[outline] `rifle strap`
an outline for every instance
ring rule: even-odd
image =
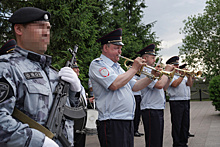
[[[23,123],[25,123],[29,125],[29,127],[33,128],[43,133],[48,137],[51,139],[55,136],[53,133],[43,126],[35,121],[35,120],[32,119],[22,112],[15,107],[13,112],[12,115],[14,117],[21,121]]]

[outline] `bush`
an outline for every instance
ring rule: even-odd
[[[212,103],[215,107],[216,111],[220,111],[220,75],[213,77],[209,83],[209,92],[210,98],[212,101]]]

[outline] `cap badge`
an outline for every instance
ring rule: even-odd
[[[48,20],[48,14],[45,14],[44,17],[45,20]]]

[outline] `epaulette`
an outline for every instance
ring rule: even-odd
[[[4,54],[0,55],[0,58],[3,60],[11,60],[11,58],[14,58],[15,56],[15,58],[19,56],[16,54],[12,54],[16,52],[12,51],[11,52]]]
[[[103,58],[97,58],[94,60],[99,61],[103,60],[101,59]]]

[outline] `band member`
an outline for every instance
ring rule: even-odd
[[[192,86],[192,77],[186,74],[186,72],[179,72],[180,75],[174,75],[174,77],[168,89],[167,90],[169,97],[170,109],[171,117],[172,129],[173,147],[186,147],[188,142],[189,124],[189,102],[188,104],[189,96],[187,87]],[[179,58],[178,56],[174,56],[167,60],[166,64],[172,64],[177,68],[179,68]]]
[[[122,40],[122,29],[120,28],[113,31],[108,34],[97,40],[97,42],[101,42],[102,48],[102,53],[100,57],[92,61],[90,65],[89,72],[89,76],[91,80],[96,101],[97,109],[99,113],[97,131],[98,129],[98,136],[100,143],[101,147],[122,147],[120,146],[133,147],[134,145],[134,133],[133,122],[135,107],[135,100],[132,91],[138,91],[142,89],[148,85],[151,81],[148,77],[137,81],[132,78],[143,65],[147,65],[144,62],[145,60],[139,57],[135,59],[133,64],[131,68],[126,72],[121,68],[118,62],[122,52],[121,50],[123,45]]]
[[[86,137],[86,132],[76,132],[79,130],[74,130],[74,147],[85,147]],[[80,103],[86,107],[87,107],[88,102],[87,103],[86,93],[84,88],[81,84],[81,89],[80,93],[81,95]],[[86,118],[83,118],[79,120],[79,123],[76,121],[78,121],[77,118],[74,122],[74,125],[78,125],[82,126],[82,129],[86,129],[85,128],[84,124],[86,123]],[[80,73],[79,65],[78,67],[77,62],[75,59],[73,67],[72,68],[77,75],[78,77]],[[88,98],[88,101],[89,101],[93,102],[94,98],[95,97],[90,97],[92,98]],[[76,104],[79,103],[79,102],[80,101],[76,101],[72,103]],[[79,124],[80,122],[82,124]],[[79,105],[81,104],[77,104]]]
[[[190,128],[190,105],[191,93],[190,86],[186,86],[188,90],[188,96],[187,94],[188,98],[188,104],[189,108],[188,106],[189,110],[188,109],[189,112],[189,118],[188,116],[189,120],[189,130]],[[184,64],[178,67],[181,69],[188,70],[186,67],[187,65],[188,64]],[[188,136],[189,137],[194,137],[194,134],[191,134],[189,131]]]
[[[140,107],[141,99],[141,91],[136,91],[138,92],[133,92],[135,99],[136,106],[135,110],[134,121],[134,136],[136,137],[140,137],[145,134],[141,133],[138,131],[141,118],[141,111]],[[140,75],[136,74],[133,78],[137,80],[141,79],[140,78]],[[128,68],[130,68],[131,67],[133,63],[130,61],[127,63]]]
[[[136,137],[140,137],[145,134],[141,133],[138,131],[140,122],[141,112],[140,106],[141,100],[141,91],[136,91],[138,92],[133,92],[135,98],[136,106],[134,120],[134,136]],[[134,79],[138,80],[140,78],[138,77],[140,76],[136,75],[135,74]]]
[[[70,83],[70,94],[76,92],[80,91],[80,83],[74,71],[70,68],[62,68],[61,71],[65,70],[64,73],[71,73],[67,75],[59,72],[59,75],[57,71],[50,67],[51,61],[51,57],[44,54],[47,50],[47,46],[49,45],[50,37],[50,13],[40,9],[32,7],[25,7],[19,9],[13,13],[9,20],[12,24],[17,43],[13,53],[2,55],[0,57],[0,89],[1,93],[0,98],[0,146],[14,146],[18,147],[22,146],[37,147],[41,147],[52,146],[57,147],[60,143],[58,139],[54,141],[38,130],[33,128],[30,128],[28,124],[23,123],[14,117],[13,112],[16,108],[28,116],[31,120],[41,125],[45,125],[47,121],[54,99],[54,94],[55,88],[59,81],[59,76],[66,81]],[[64,123],[66,123],[62,131],[65,132],[65,136],[72,145],[73,143],[73,122],[67,119]]]
[[[159,80],[157,79],[151,82],[147,87],[142,90],[141,89],[142,98],[141,102],[142,118],[144,126],[145,136],[145,141],[146,147],[162,147],[163,143],[164,118],[165,98],[164,90],[168,88],[170,81],[168,77],[164,75],[162,75],[162,76]],[[146,47],[138,52],[138,54],[140,54],[142,58],[146,60],[147,65],[151,67],[155,65],[155,55],[156,57],[155,50],[155,44],[151,44]],[[172,71],[173,67],[169,65],[168,64],[165,68],[166,71]],[[145,67],[144,71],[145,70],[150,73],[151,73],[152,69]],[[145,75],[141,74],[141,78],[145,78]],[[159,70],[157,67],[155,68]]]

